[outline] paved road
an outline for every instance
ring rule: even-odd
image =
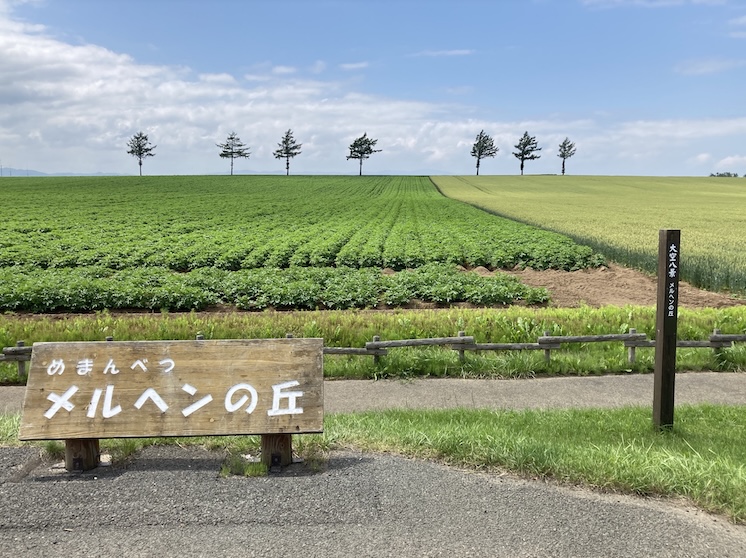
[[[218,556],[222,555],[271,556],[301,553],[306,556],[571,556],[578,557],[655,556],[746,556],[746,528],[672,502],[590,492],[502,475],[479,474],[389,455],[334,451],[324,472],[313,473],[293,465],[280,475],[254,479],[218,477],[222,455],[194,448],[157,447],[144,450],[126,467],[100,468],[84,474],[69,474],[39,462],[37,448],[5,448],[0,451],[0,556]],[[326,382],[325,405],[328,413],[399,406],[412,408],[458,406],[507,408],[651,404],[652,376],[613,376],[510,381],[434,380],[406,382]],[[746,405],[746,374],[692,373],[677,375],[677,403],[707,401]],[[1,388],[0,411],[18,409],[23,391]]]

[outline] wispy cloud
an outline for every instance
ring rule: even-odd
[[[427,50],[418,52],[412,55],[416,57],[442,57],[465,56],[473,55],[476,51],[469,49],[454,49],[452,50]]]
[[[714,58],[710,59],[698,59],[685,61],[679,64],[674,68],[675,72],[684,75],[708,75],[722,73],[746,65],[746,59],[725,59]]]
[[[730,37],[740,39],[746,39],[746,15],[741,17],[732,19],[728,22],[732,30],[729,34]]]
[[[297,71],[295,67],[279,65],[272,68],[272,73],[276,75],[286,75],[293,74]]]
[[[223,73],[218,74],[200,74],[198,77],[200,81],[208,83],[235,84],[235,78],[229,74]]]
[[[317,60],[310,66],[309,71],[313,74],[318,74],[322,73],[326,69],[327,65],[324,61],[320,60]]]
[[[340,68],[347,71],[357,70],[367,68],[370,64],[367,62],[357,62],[355,63],[344,63],[339,65]]]

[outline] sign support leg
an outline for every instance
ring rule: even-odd
[[[292,439],[290,434],[266,434],[261,436],[261,460],[266,466],[269,471],[276,472],[282,468],[292,464]]]
[[[65,467],[68,472],[84,472],[95,468],[99,465],[100,459],[100,454],[99,439],[69,439],[65,441]]]

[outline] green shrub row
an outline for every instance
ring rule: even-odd
[[[86,312],[109,309],[166,310],[177,311],[200,310],[214,304],[229,304],[245,310],[282,309],[343,309],[376,307],[379,303],[395,307],[406,305],[416,299],[441,305],[466,302],[481,306],[506,305],[519,301],[534,304],[546,302],[549,296],[545,289],[525,286],[512,276],[505,274],[484,277],[473,273],[461,271],[454,265],[428,264],[420,268],[391,275],[382,275],[379,269],[329,268],[265,268],[232,272],[215,268],[202,268],[184,274],[156,267],[125,270],[114,270],[104,267],[38,269],[18,266],[0,269],[0,311],[51,312]]]

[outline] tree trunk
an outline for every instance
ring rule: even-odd
[[[479,174],[480,160],[481,159],[477,158],[476,169],[476,173],[477,177]]]
[[[289,176],[289,164],[290,158],[288,157],[290,156],[286,157],[286,176]]]
[[[230,158],[231,164],[230,171],[230,175],[233,176],[233,170],[234,158],[232,157]]]
[[[524,172],[524,162],[525,161],[521,160],[520,170],[521,172],[521,176],[523,176]]]
[[[363,175],[362,174],[362,166],[363,160],[364,159],[360,158],[359,169],[359,176]]]
[[[565,159],[563,159],[562,162],[562,174],[564,177],[565,173]]]
[[[142,159],[141,159],[137,162],[139,162],[139,176],[142,176]]]

